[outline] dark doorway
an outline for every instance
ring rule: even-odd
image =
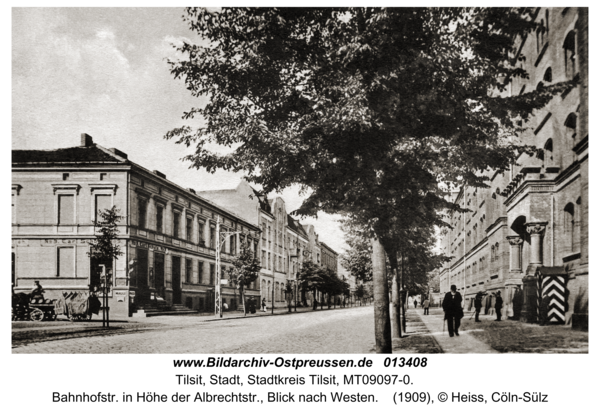
[[[165,299],[165,282],[164,276],[165,272],[164,269],[165,265],[165,261],[164,254],[159,253],[155,253],[154,256],[155,285],[154,286],[156,290],[157,295]]]
[[[138,287],[145,289],[148,287],[148,250],[137,248],[137,260],[138,266],[137,277]]]
[[[90,268],[89,285],[90,291],[100,291],[103,287],[101,278],[104,266],[104,271],[107,276],[112,277],[112,260],[99,260],[95,258],[90,258]],[[114,280],[111,279],[108,281],[114,283]]]
[[[172,256],[172,278],[173,300],[173,304],[181,304],[181,258],[176,256]]]

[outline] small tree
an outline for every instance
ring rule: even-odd
[[[245,317],[246,316],[245,293],[244,295],[245,287],[249,287],[250,284],[256,280],[260,271],[261,267],[260,263],[253,252],[245,245],[242,245],[240,254],[235,259],[233,262],[233,267],[230,268],[229,275],[230,281],[239,289]]]
[[[362,301],[365,296],[367,293],[366,289],[363,284],[359,284],[355,291],[355,294],[358,299],[359,299],[360,305],[362,305]]]
[[[123,253],[119,244],[116,240],[119,233],[118,224],[123,217],[118,213],[121,211],[114,206],[112,208],[98,211],[99,220],[93,220],[95,231],[95,239],[89,242],[90,250],[87,254],[92,260],[103,263],[112,264],[113,260],[118,259]],[[108,270],[100,280],[103,293],[103,326],[109,327],[108,294],[112,285],[112,277]],[[94,284],[89,287],[94,288]]]

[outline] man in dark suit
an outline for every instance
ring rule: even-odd
[[[451,291],[446,294],[443,301],[442,306],[445,313],[445,318],[447,321],[449,336],[453,337],[455,333],[459,337],[459,333],[460,321],[464,314],[462,307],[462,298],[460,293],[456,291],[456,285],[451,285]]]

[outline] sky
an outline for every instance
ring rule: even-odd
[[[161,171],[172,181],[181,186],[204,190],[235,187],[243,175],[221,171],[211,174],[205,171],[191,170],[180,159],[192,150],[162,139],[167,131],[184,125],[197,126],[201,120],[185,121],[181,119],[183,112],[201,104],[203,99],[193,98],[185,88],[183,80],[177,80],[170,74],[167,59],[178,58],[173,45],[184,39],[201,42],[182,20],[183,8],[12,8],[12,149],[52,149],[80,145],[80,133],[90,134],[95,142],[106,148],[115,147],[128,154],[129,159],[148,169]],[[314,225],[321,240],[341,254],[346,247],[337,216],[320,213],[317,219],[305,217],[301,222]],[[296,188],[289,188],[279,195],[285,200],[288,213],[298,208],[303,199]]]

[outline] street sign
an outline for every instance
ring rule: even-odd
[[[222,285],[228,285],[229,283],[230,282],[226,279],[222,279],[220,280]]]

